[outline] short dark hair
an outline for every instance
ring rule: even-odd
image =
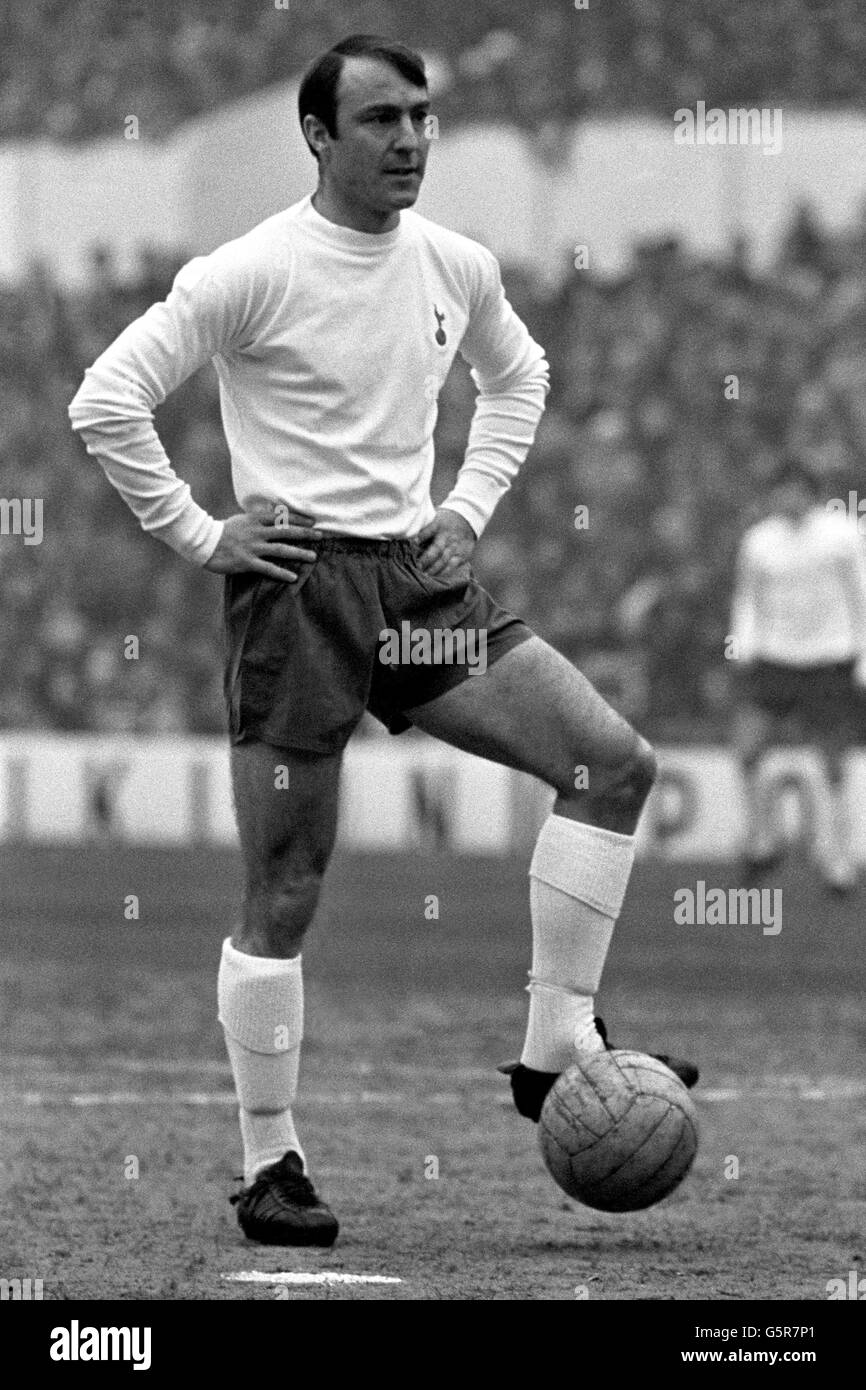
[[[303,76],[298,95],[299,118],[303,129],[304,116],[311,114],[321,120],[332,137],[337,138],[337,90],[340,76],[346,57],[370,57],[386,63],[397,70],[406,80],[419,87],[426,87],[427,79],[423,57],[404,45],[376,35],[354,34],[339,42],[316,59]],[[308,143],[312,153],[317,154]]]

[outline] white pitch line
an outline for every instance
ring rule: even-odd
[[[725,1102],[758,1099],[808,1101],[836,1101],[866,1098],[866,1083],[847,1081],[840,1078],[821,1086],[809,1086],[779,1085],[736,1088],[698,1090],[694,1092],[696,1101]]]
[[[30,1106],[51,1105],[69,1105],[77,1107],[151,1105],[163,1106],[172,1104],[198,1106],[237,1105],[237,1096],[232,1092],[188,1092],[154,1091],[140,1092],[126,1091],[73,1093],[29,1091],[7,1094],[4,1099]],[[398,1092],[309,1093],[304,1096],[305,1102],[314,1105],[384,1105],[407,1104],[411,1099]],[[455,1093],[424,1097],[424,1104],[461,1104],[466,1098]]]
[[[107,1105],[181,1104],[195,1106],[238,1105],[236,1094],[228,1092],[151,1092],[112,1092],[108,1093],[76,1093],[66,1098],[69,1104],[79,1107],[89,1107]],[[43,1104],[64,1099],[38,1093],[30,1093],[26,1100],[31,1104]]]
[[[230,1282],[281,1285],[375,1284],[402,1284],[401,1278],[390,1276],[333,1272],[285,1272],[269,1273],[258,1271],[249,1271],[234,1273],[222,1273],[220,1277]]]
[[[198,1059],[174,1059],[107,1056],[99,1059],[99,1066],[91,1070],[90,1077],[116,1071],[147,1075],[151,1074],[184,1075],[198,1073],[230,1077],[231,1073],[230,1064],[212,1058]],[[409,1077],[428,1075],[443,1078],[452,1083],[490,1080],[494,1067],[448,1068],[389,1062],[378,1069],[373,1063],[354,1062],[353,1073],[360,1078],[385,1072],[392,1076]],[[17,1077],[27,1068],[49,1071],[54,1079],[80,1079],[81,1072],[64,1073],[58,1070],[56,1059],[34,1054],[15,1055],[7,1053],[0,1058],[0,1070]]]
[[[128,1072],[143,1076],[164,1074],[191,1077],[197,1073],[228,1078],[231,1074],[228,1063],[212,1059],[170,1059],[109,1056],[101,1059],[101,1065],[86,1073],[58,1071],[54,1059],[36,1054],[7,1055],[0,1057],[0,1074],[19,1081],[28,1068],[49,1072],[54,1084],[81,1082],[83,1078],[95,1087],[100,1081],[109,1081],[111,1072]],[[710,1102],[740,1100],[746,1097],[793,1097],[804,1100],[857,1099],[866,1097],[866,1084],[844,1077],[826,1076],[816,1080],[804,1075],[766,1074],[745,1084],[696,1090],[696,1097]],[[412,1064],[387,1063],[380,1068],[379,1074],[408,1081],[423,1076],[432,1076],[450,1084],[485,1082],[490,1084],[492,1068],[456,1068],[428,1067]],[[305,1098],[324,1104],[359,1102],[367,1104],[404,1102],[406,1098],[402,1092],[382,1090],[362,1092],[323,1093]],[[425,1103],[455,1104],[466,1099],[452,1092],[438,1092],[425,1098]],[[370,1063],[355,1063],[353,1070],[358,1079],[374,1075],[377,1069]],[[195,1092],[187,1094],[208,1096],[208,1103],[221,1103],[219,1092]],[[29,1095],[50,1096],[50,1092],[33,1090]],[[93,1095],[121,1094],[94,1090]],[[170,1094],[170,1099],[179,1099],[178,1093]],[[205,1103],[194,1099],[188,1103]],[[160,1094],[150,1093],[159,1100]]]
[[[4,1100],[29,1106],[64,1105],[82,1108],[104,1106],[160,1106],[185,1105],[201,1107],[238,1105],[235,1093],[227,1091],[146,1091],[74,1092],[25,1091],[5,1093]],[[866,1098],[866,1084],[836,1078],[821,1086],[721,1088],[696,1091],[696,1102],[727,1103],[760,1100],[784,1100],[804,1102],[850,1101]],[[306,1093],[301,1098],[304,1103],[314,1106],[401,1105],[466,1105],[467,1096],[454,1093],[441,1093],[425,1097],[389,1091]],[[504,1106],[511,1103],[500,1091],[484,1090],[473,1093],[474,1100],[500,1099]]]

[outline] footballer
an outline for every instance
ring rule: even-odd
[[[830,814],[816,816],[814,851],[825,886],[834,894],[846,894],[856,886],[851,824],[846,801],[843,760],[852,742],[857,687],[866,679],[866,557],[856,524],[821,504],[822,483],[803,460],[793,454],[785,458],[771,480],[765,518],[747,530],[739,546],[731,620],[738,674],[734,737],[745,792],[746,828],[743,862],[746,876],[753,880],[772,869],[781,859],[780,838],[769,791],[761,776],[763,760],[772,745],[795,738],[815,748],[824,770]]]
[[[407,47],[373,36],[355,34],[319,57],[305,73],[299,92],[300,127],[319,170],[314,193],[180,271],[167,298],[130,325],[89,369],[69,409],[72,425],[145,528],[195,564],[225,577],[226,694],[234,798],[245,871],[244,916],[224,942],[217,980],[218,1009],[237,1092],[244,1161],[243,1187],[232,1199],[247,1237],[275,1245],[333,1244],[338,1220],[316,1192],[293,1115],[304,1026],[302,949],[334,843],[342,751],[366,710],[395,734],[414,726],[457,747],[542,778],[557,794],[530,863],[532,950],[527,1031],[520,1060],[506,1066],[518,1111],[535,1121],[552,1082],[580,1051],[606,1047],[592,1004],[632,868],[635,828],[655,774],[652,749],[568,661],[490,597],[471,570],[474,546],[533,443],[549,385],[546,357],[504,297],[497,261],[486,248],[413,212],[425,172],[430,104],[423,60]],[[175,472],[154,430],[153,408],[210,359],[216,367],[238,513],[218,521],[198,504]],[[477,395],[465,456],[454,488],[437,510],[429,498],[438,392],[458,351],[471,368]],[[484,672],[452,660],[412,664],[380,660],[380,633],[404,630],[486,635]],[[698,1079],[693,1064],[666,1058],[688,1086]],[[274,772],[288,767],[288,791]]]

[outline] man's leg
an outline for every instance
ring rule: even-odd
[[[852,840],[852,827],[848,804],[845,774],[845,760],[848,749],[847,733],[840,721],[835,725],[830,721],[816,737],[816,749],[823,764],[827,791],[827,814],[819,814],[815,830],[815,856],[826,887],[835,893],[843,894],[855,888],[857,879]]]
[[[594,997],[630,875],[634,853],[634,832],[655,776],[655,759],[649,744],[612,710],[579,671],[547,644],[534,636],[500,658],[483,676],[469,679],[432,701],[406,712],[416,726],[457,747],[538,776],[558,792],[552,814],[541,829],[530,868],[533,939],[529,1020],[520,1066],[551,1079],[574,1059],[576,1048],[601,1050],[605,1045],[594,1022]],[[537,1119],[536,1106],[532,1101],[523,1112]]]
[[[742,858],[748,872],[758,872],[775,864],[779,850],[775,811],[762,775],[762,762],[774,742],[781,742],[784,731],[781,721],[769,712],[751,704],[743,704],[735,713],[733,729],[733,746],[740,768],[744,800],[745,825]]]
[[[290,1154],[297,1154],[299,1171],[306,1165],[291,1113],[296,1092],[303,1025],[302,940],[317,906],[321,884],[335,838],[341,755],[315,755],[280,749],[258,742],[245,742],[232,749],[233,788],[246,877],[244,919],[223,946],[218,985],[219,1011],[238,1096],[244,1153],[244,1177],[248,1192],[259,1175]],[[332,1243],[337,1225],[328,1212],[333,1231],[323,1217],[309,1208],[300,1224],[312,1243]],[[240,1215],[245,1230],[257,1239],[278,1239],[280,1219],[258,1231],[255,1211],[250,1224],[242,1204]]]

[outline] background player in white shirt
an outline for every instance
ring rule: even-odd
[[[771,869],[780,859],[779,832],[761,773],[762,759],[773,744],[795,740],[816,748],[826,773],[830,816],[815,815],[815,853],[828,888],[844,893],[856,883],[844,778],[844,756],[850,746],[856,682],[862,684],[866,662],[866,554],[855,523],[823,505],[821,483],[797,458],[788,458],[778,473],[769,496],[770,515],[745,532],[738,556],[731,628],[737,646],[739,706],[735,718],[735,743],[743,773],[747,819],[744,857],[746,870],[751,876]]]
[[[531,867],[532,964],[528,1029],[521,1060],[508,1068],[517,1109],[534,1120],[555,1077],[581,1049],[604,1049],[592,1002],[632,867],[635,827],[655,774],[652,750],[566,660],[495,603],[476,581],[469,562],[478,537],[527,452],[543,408],[549,378],[544,356],[504,297],[496,261],[486,249],[409,211],[418,195],[427,156],[428,92],[421,58],[400,46],[356,35],[318,59],[301,84],[298,115],[320,171],[316,194],[179,272],[170,296],[129,327],[90,369],[70,409],[72,423],[145,526],[194,562],[225,576],[229,653],[226,676],[235,799],[246,872],[245,916],[224,944],[218,984],[219,1011],[239,1098],[246,1188],[237,1196],[240,1225],[254,1239],[281,1244],[332,1244],[338,1222],[313,1190],[292,1115],[303,1029],[301,948],[334,843],[342,749],[367,707],[395,733],[414,725],[454,745],[540,777],[557,792],[553,813],[541,830]],[[220,523],[196,504],[168,461],[153,427],[153,408],[182,380],[212,358],[217,369],[239,513]],[[465,459],[454,488],[438,510],[429,497],[437,393],[458,350],[470,365],[479,392]],[[422,631],[484,632],[487,670],[471,679],[465,665],[384,663],[381,633],[405,622]],[[698,1078],[693,1065],[670,1060],[688,1085]]]

